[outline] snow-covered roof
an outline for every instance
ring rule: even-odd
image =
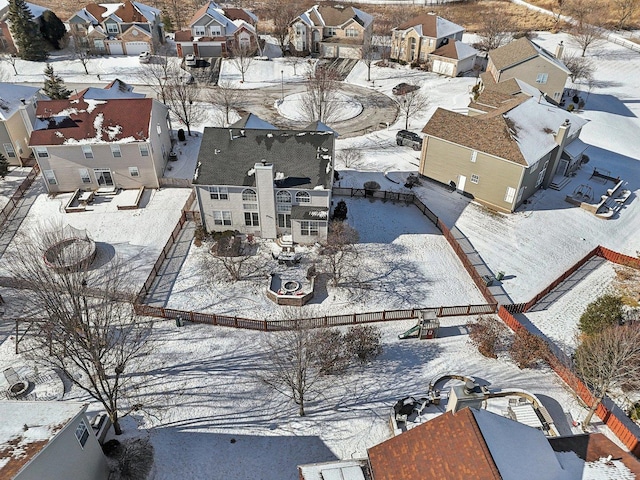
[[[205,15],[207,15],[222,26],[225,30],[225,35],[231,35],[239,28],[229,18],[225,16],[224,11],[219,5],[212,1],[210,1],[197,11],[191,19],[190,24],[193,24]]]
[[[11,117],[18,109],[22,104],[21,99],[29,100],[37,95],[40,89],[37,87],[33,87],[18,85],[11,83],[0,82],[0,120],[5,121]]]
[[[106,18],[111,17],[117,21],[121,21],[120,17],[118,17],[115,13],[120,7],[124,5],[123,3],[106,3],[104,4],[99,4],[99,6],[104,8],[105,10],[106,11],[102,13],[102,18]]]
[[[83,90],[77,94],[72,96],[70,99],[80,98],[98,100],[118,99],[137,98],[145,98],[145,94],[133,92],[133,87],[117,79],[103,88],[90,87]]]
[[[450,40],[430,54],[432,55],[459,60],[463,60],[477,55],[478,51],[474,48],[460,41],[454,40]]]
[[[511,128],[515,132],[514,138],[525,160],[530,167],[556,147],[555,134],[566,119],[570,120],[569,136],[573,135],[583,127],[587,122],[584,118],[552,105],[542,99],[530,98],[504,114]]]
[[[5,478],[12,478],[44,448],[52,439],[62,429],[72,420],[86,410],[86,406],[80,403],[51,401],[9,401],[5,400],[0,403],[0,454],[0,477]]]
[[[394,30],[402,31],[406,33],[413,28],[418,35],[439,39],[453,36],[458,33],[463,32],[465,28],[446,19],[432,13],[428,13],[408,21]]]
[[[238,30],[244,27],[245,28],[251,32],[255,33],[255,29],[252,25],[245,21],[240,19],[238,19],[231,22],[236,26],[236,30]]]
[[[249,113],[236,122],[229,127],[232,128],[239,128],[269,130],[277,130],[277,128],[271,124],[265,121],[253,113]]]
[[[525,37],[522,37],[487,53],[489,58],[497,70],[501,71],[509,68],[538,56],[548,61],[567,74],[571,73],[564,63],[549,52]]]
[[[367,460],[344,460],[340,461],[328,462],[302,465],[299,468],[301,475],[304,480],[366,480],[362,470],[366,468]]]
[[[310,26],[335,27],[340,27],[350,20],[353,19],[366,29],[373,21],[373,16],[358,9],[353,7],[322,5],[314,5],[298,17],[301,21]]]
[[[141,3],[133,1],[132,3],[137,10],[150,22],[154,21],[156,17],[160,18],[161,14],[161,10],[152,7]]]

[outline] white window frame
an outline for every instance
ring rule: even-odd
[[[57,185],[58,183],[53,170],[43,170],[43,175],[49,185]]]
[[[257,194],[255,190],[249,188],[242,191],[242,198],[243,202],[257,202]]]
[[[83,419],[82,419],[78,425],[75,430],[75,436],[81,447],[84,449],[85,446],[90,434],[88,428]]]
[[[210,196],[210,199],[215,200],[228,200],[229,198],[228,187],[210,186],[208,188]]]
[[[138,177],[141,175],[137,166],[131,166],[133,167],[128,167],[129,175],[132,177]]]
[[[156,130],[157,130],[157,134],[160,135],[162,134],[162,128],[160,123],[157,123]]]
[[[150,156],[150,149],[148,144],[139,144],[139,148],[140,154],[142,157]]]
[[[470,178],[470,182],[474,184],[478,184],[479,182],[479,175],[475,174],[472,174]]]
[[[514,202],[513,201],[516,195],[516,189],[512,187],[507,187],[506,193],[505,194],[504,201],[510,204]]]
[[[336,28],[334,27],[327,27],[327,36],[336,36]]]
[[[279,228],[283,228],[290,229],[291,227],[291,216],[289,212],[278,212],[277,215],[278,226]]]
[[[194,26],[194,36],[197,37],[201,37],[206,35],[206,27],[202,26]]]
[[[119,144],[111,144],[110,147],[113,158],[120,158],[122,157],[122,153]]]
[[[119,30],[118,25],[115,23],[111,22],[107,22],[106,25],[107,33],[111,35],[116,35],[120,33]]]
[[[471,162],[475,163],[477,160],[477,156],[478,152],[474,150],[471,155]]]
[[[91,184],[92,182],[90,174],[88,169],[79,169],[79,173],[83,184]]]
[[[93,159],[94,157],[92,149],[93,148],[89,145],[82,145],[82,151],[85,159]]]
[[[245,226],[255,226],[255,227],[259,226],[259,213],[257,212],[246,211],[244,212],[245,222]]]
[[[300,222],[301,234],[303,236],[317,236],[319,233],[319,222],[315,221],[310,221],[304,220]]]
[[[536,83],[541,84],[546,84],[548,80],[548,73],[539,73],[537,74]]]
[[[8,158],[16,158],[17,156],[16,152],[12,144],[10,143],[5,143],[3,146]]]
[[[217,25],[218,26],[211,26],[210,29],[210,34],[212,37],[221,36],[222,34],[222,30],[221,26]]]
[[[358,36],[358,31],[356,28],[352,27],[348,27],[345,31],[345,36],[351,38],[359,37]]]
[[[35,153],[38,158],[49,158],[50,154],[49,156],[48,149],[45,147],[41,147],[35,146],[37,147],[33,147]]]
[[[310,192],[302,191],[298,191],[295,196],[296,200],[296,203],[300,204],[301,203],[311,203],[311,197],[309,193]]]
[[[220,226],[232,226],[232,217],[230,211],[213,211],[214,224]]]

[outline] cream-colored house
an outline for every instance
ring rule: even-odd
[[[373,16],[351,6],[324,5],[315,5],[293,20],[289,27],[290,49],[295,52],[306,54],[311,53],[326,58],[361,58],[364,50],[370,45],[373,28]]]
[[[50,193],[73,191],[80,188],[87,190],[113,190],[117,188],[130,189],[143,187],[158,188],[171,148],[169,116],[167,107],[158,101],[148,98],[123,98],[97,100],[82,97],[66,100],[40,101],[36,112],[37,121],[31,135],[30,144],[43,174],[47,188]]]
[[[0,82],[0,151],[11,166],[22,166],[30,163],[32,152],[29,146],[29,137],[36,119],[36,109],[38,101],[42,99],[39,88]]]
[[[86,405],[72,402],[52,401],[11,401],[3,400],[0,405],[0,478],[8,480],[54,480],[67,479],[108,480],[109,471],[105,457],[86,414]]]
[[[510,93],[491,91],[484,92],[470,106],[470,116],[438,108],[422,131],[425,135],[419,170],[421,174],[457,190],[498,211],[512,212],[537,190],[551,186],[561,177],[577,167],[587,146],[579,139],[580,130],[588,121],[555,106],[543,99],[540,92],[514,80],[509,82],[519,86]]]
[[[195,13],[189,23],[189,29],[181,31],[175,33],[178,56],[185,56],[190,53],[200,57],[217,57],[231,55],[235,48],[241,48],[246,51],[253,52],[258,49],[258,38],[256,29],[258,17],[249,10],[242,8],[224,8],[210,0]]]
[[[566,82],[571,72],[561,60],[563,48],[562,41],[556,50],[555,56],[525,37],[522,37],[494,50],[488,53],[487,71],[482,77],[483,84],[498,83],[514,78],[521,80],[535,87],[544,93],[550,101],[558,105],[561,101]]]
[[[298,130],[280,130],[251,115],[228,128],[205,127],[198,157],[198,168],[193,183],[204,228],[209,232],[231,230],[271,239],[290,234],[294,243],[310,244],[325,240],[327,236],[333,177],[334,132],[314,129]]]
[[[70,34],[78,45],[85,47],[98,54],[117,55],[138,55],[144,51],[154,52],[155,46],[165,41],[165,35],[161,18],[162,12],[158,9],[130,0],[126,0],[122,3],[88,4],[83,8],[75,13],[67,22]]]

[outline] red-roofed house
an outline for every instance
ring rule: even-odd
[[[407,63],[416,63],[429,66],[430,71],[454,77],[474,68],[477,53],[475,49],[462,42],[464,28],[431,12],[411,20],[392,30],[392,41],[390,58]]]
[[[170,126],[167,106],[149,98],[103,99],[76,98],[68,100],[52,100],[39,102],[36,114],[37,120],[30,138],[30,144],[46,181],[49,193],[74,191],[79,188],[87,190],[122,188],[126,189],[143,187],[157,188],[171,149]]]
[[[71,35],[78,44],[100,54],[121,55],[137,55],[144,51],[153,52],[155,44],[164,43],[164,33],[161,21],[161,11],[138,2],[127,0],[123,3],[88,4],[83,8],[75,13],[67,22]]]
[[[202,57],[213,57],[226,56],[235,48],[245,48],[249,51],[255,51],[258,47],[258,40],[256,29],[258,18],[251,11],[240,8],[223,8],[214,2],[210,0],[195,13],[189,23],[189,29],[181,31],[175,33],[178,56],[184,56],[191,54]]]

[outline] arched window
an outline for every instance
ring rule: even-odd
[[[277,192],[276,197],[276,202],[279,204],[290,204],[292,201],[291,194],[287,191],[282,190]]]
[[[296,193],[296,203],[310,203],[310,195],[308,192],[304,191],[300,191]]]
[[[245,189],[242,193],[242,200],[248,202],[256,202],[257,200],[257,195],[255,190],[251,189]]]

